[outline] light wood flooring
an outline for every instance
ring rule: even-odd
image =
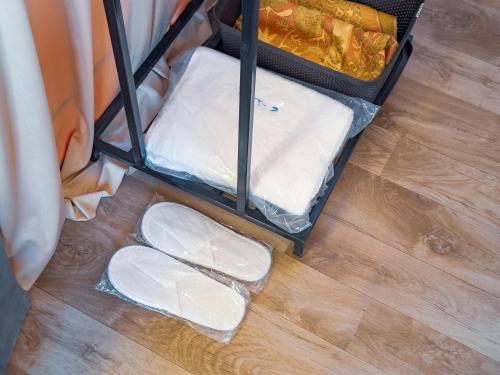
[[[414,31],[414,53],[399,83],[374,123],[366,131],[307,244],[304,259],[292,257],[290,243],[233,216],[138,174],[126,178],[115,197],[102,200],[96,220],[82,223],[66,221],[56,254],[31,292],[34,304],[19,338],[7,373],[12,374],[367,374],[500,374],[500,2],[496,0],[428,0]],[[129,233],[134,231],[138,218],[154,194],[189,204],[212,217],[272,244],[276,251],[270,280],[260,295],[254,297],[241,330],[229,346],[217,343],[179,322],[148,312],[92,289],[112,255]]]

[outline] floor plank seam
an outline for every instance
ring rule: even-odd
[[[464,98],[457,97],[451,94],[452,90],[447,90],[446,92],[439,90],[432,86],[426,83],[415,79],[407,75],[404,71],[402,75],[406,81],[410,81],[414,84],[424,86],[428,89],[436,92],[441,95],[448,96],[461,103],[466,106],[474,107],[483,112],[485,112],[490,115],[496,117],[500,117],[500,113],[494,112],[487,108],[484,108],[472,102],[462,99]],[[415,57],[418,57],[418,52],[415,50]],[[397,88],[396,84],[394,94],[396,94]],[[387,102],[390,103],[390,96]],[[493,64],[488,64],[491,65]]]
[[[294,322],[283,316],[262,306],[260,307],[264,309],[272,315],[274,315],[282,319],[284,319],[296,328],[297,330],[307,332],[307,334],[314,336],[317,340],[321,342],[326,346],[331,346],[344,353],[355,358],[360,362],[370,367],[374,367],[383,372],[385,372],[374,365],[368,362],[364,359],[348,351],[348,347],[350,343],[345,347],[347,348],[342,348],[331,342],[304,328],[298,325]],[[273,321],[267,319],[257,311],[251,310],[255,313],[260,316],[264,319],[269,321],[271,324],[276,325]],[[292,333],[286,330],[284,330],[288,333]],[[356,290],[350,287],[348,288]],[[360,321],[357,326],[359,327],[359,325]],[[319,272],[323,275],[325,274]]]
[[[384,170],[389,161],[393,157],[391,155],[379,174],[375,174],[368,168],[363,165],[356,164],[355,162],[352,162],[351,165],[362,169],[367,172],[379,177],[396,185],[401,188],[409,191],[415,194],[425,198],[435,203],[440,206],[444,207],[455,213],[459,215],[465,215],[472,220],[480,222],[480,223],[492,228],[493,230],[498,229],[490,221],[479,213],[475,214],[481,218],[474,217],[469,214],[460,211],[456,208],[445,204],[437,200],[430,195],[424,194],[411,189],[403,185],[393,178],[384,174]],[[447,198],[469,209],[474,210],[476,207],[470,205],[470,202],[463,202],[454,198],[450,195],[446,195]],[[471,177],[458,171],[456,172],[465,177],[471,178]],[[429,185],[422,182],[422,186],[427,187],[432,187]],[[496,178],[497,177],[493,175],[488,175]],[[483,182],[473,179],[481,183]],[[465,241],[462,237],[461,239]]]
[[[492,172],[485,171],[481,169],[476,166],[470,164],[463,160],[458,159],[452,155],[450,155],[443,153],[442,149],[430,147],[427,143],[423,143],[419,140],[412,136],[411,129],[401,138],[405,137],[409,140],[427,149],[431,150],[439,155],[452,160],[457,163],[462,164],[470,168],[478,171],[486,175],[496,179],[500,179],[500,177],[491,173]],[[457,173],[460,173],[465,176],[470,177],[469,176],[457,171]],[[470,134],[472,138],[475,135]],[[400,139],[398,142],[399,143]]]

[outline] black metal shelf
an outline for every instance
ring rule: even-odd
[[[223,192],[204,183],[182,179],[153,170],[145,164],[146,158],[143,133],[140,118],[136,90],[159,60],[164,54],[201,5],[204,0],[192,0],[177,21],[172,25],[134,75],[132,71],[120,0],[103,0],[116,64],[121,91],[97,121],[95,127],[93,159],[97,159],[101,153],[110,156],[208,202],[231,212],[294,242],[294,254],[302,257],[305,243],[310,234],[353,151],[360,135],[348,141],[335,165],[335,175],[327,184],[324,194],[320,196],[310,213],[311,226],[300,233],[292,234],[271,223],[260,211],[249,208],[248,203],[251,155],[253,113],[256,67],[256,54],[259,0],[243,0],[242,7],[243,24],[241,46],[240,99],[238,153],[237,193],[236,201],[229,199]],[[119,112],[124,107],[133,150],[127,152],[100,139],[104,131]]]

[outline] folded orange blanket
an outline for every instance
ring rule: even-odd
[[[294,0],[290,1],[276,0],[262,0],[259,19],[259,39],[286,51],[326,67],[349,75],[362,80],[374,80],[380,76],[397,49],[398,43],[395,37],[396,31],[395,18],[363,5],[346,1],[332,0]],[[297,3],[306,3],[310,6],[316,6],[322,9],[314,9],[303,6]],[[234,26],[241,30],[241,16]],[[377,30],[386,30],[392,34],[386,33]],[[388,18],[392,18],[392,24]]]

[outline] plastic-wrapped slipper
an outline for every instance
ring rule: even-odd
[[[163,202],[152,205],[145,213],[141,222],[141,234],[144,240],[151,246],[179,259],[198,265],[212,269],[245,282],[255,282],[265,278],[271,266],[271,254],[269,249],[260,243],[237,233],[190,208],[182,205],[170,202]]]
[[[236,329],[244,317],[246,306],[246,300],[239,293],[227,286],[218,282],[202,273],[170,257],[159,251],[143,246],[130,246],[121,249],[113,255],[108,265],[107,274],[110,282],[117,291],[128,299],[155,310],[184,319],[188,321],[207,328],[219,331],[230,331]]]

